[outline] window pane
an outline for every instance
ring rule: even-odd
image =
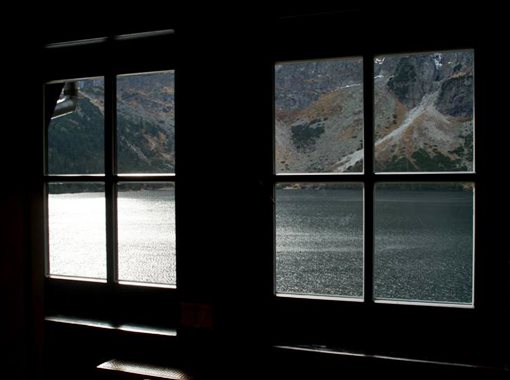
[[[103,184],[95,183],[77,183],[73,184],[51,183],[49,186],[48,207],[49,233],[49,274],[54,275],[106,279],[105,195]]]
[[[47,134],[48,154],[48,174],[99,174],[104,173],[104,82],[103,78],[81,80],[65,82],[59,99],[54,110],[52,119],[49,124]],[[51,88],[62,84],[47,85],[49,94]]]
[[[174,70],[155,73],[119,76],[117,80],[117,115],[118,137],[118,173],[173,173],[175,165],[174,138]]]
[[[381,56],[375,59],[375,167],[377,172],[419,172],[474,171],[473,157],[474,103],[474,54],[472,50]]]
[[[418,184],[400,183],[398,184],[380,184],[376,186],[375,205],[375,243],[374,266],[375,287],[374,294],[377,299],[471,304],[473,300],[473,184],[466,183],[428,184]]]
[[[174,183],[123,183],[118,185],[118,236],[119,280],[123,281],[175,285],[176,281],[175,234],[175,210]]]
[[[363,186],[359,184],[292,183],[294,184],[278,184],[276,188],[276,293],[327,296],[352,297],[363,297]]]
[[[281,63],[275,65],[275,168],[278,173],[363,172],[363,64],[361,58],[350,58]]]

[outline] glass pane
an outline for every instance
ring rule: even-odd
[[[155,73],[119,76],[117,80],[117,115],[118,137],[118,173],[174,173],[175,164],[174,137],[175,133],[174,100],[174,70]]]
[[[49,183],[48,208],[49,232],[49,274],[54,275],[106,279],[106,251],[105,200],[104,185],[97,183],[77,183],[71,184]]]
[[[471,304],[473,300],[473,185],[469,183],[423,184],[380,184],[376,186],[375,205],[375,242],[374,265],[375,299]]]
[[[363,293],[363,187],[359,184],[292,183],[294,184],[278,184],[276,188],[276,292],[288,294],[349,297],[362,297]]]
[[[175,195],[173,183],[123,183],[118,185],[118,246],[119,280],[123,281],[175,285],[176,281],[175,234]]]
[[[375,169],[379,172],[416,172],[473,171],[474,117],[474,54],[472,50],[427,53],[380,56],[375,59]]]
[[[48,174],[104,174],[104,82],[103,78],[76,80],[63,83],[47,85],[47,101],[51,101],[48,97],[56,87],[64,85],[58,100],[48,127],[47,136],[48,152]]]
[[[348,59],[336,59],[280,63],[275,65],[275,170],[279,173],[363,172],[363,63],[361,58],[350,58]]]

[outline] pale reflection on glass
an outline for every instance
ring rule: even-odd
[[[171,285],[176,285],[175,231],[175,192],[173,183],[121,183],[118,187],[118,265],[119,281]]]
[[[362,184],[286,183],[276,185],[276,293],[305,296],[363,297],[363,189]]]
[[[378,184],[375,193],[375,210],[374,295],[377,300],[408,301],[435,303],[472,304],[473,300],[473,183],[461,183],[427,184],[421,183],[400,183],[396,184]]]
[[[161,72],[124,75],[117,77],[117,139],[118,173],[175,173],[175,152],[174,143],[175,137],[174,70]]]
[[[72,277],[79,277],[95,279],[106,279],[105,199],[104,185],[95,183],[76,183],[70,184],[50,183],[48,200],[49,242],[49,275]]]

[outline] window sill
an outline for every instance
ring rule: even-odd
[[[45,321],[47,322],[66,325],[72,325],[91,328],[113,330],[131,333],[153,335],[171,337],[177,337],[177,331],[174,329],[149,327],[149,326],[133,324],[114,324],[108,321],[88,319],[57,315],[45,317]]]
[[[370,362],[377,366],[377,363],[385,363],[384,365],[392,363],[398,366],[407,365],[428,368],[436,368],[450,370],[473,370],[501,374],[505,374],[510,373],[510,368],[503,363],[499,364],[491,363],[492,364],[478,363],[464,363],[414,358],[360,352],[339,350],[330,348],[326,346],[302,345],[274,345],[273,348],[277,353],[287,354],[296,353],[313,354],[321,356],[335,357],[339,359],[350,360],[348,361]]]
[[[113,359],[97,366],[97,370],[115,373],[122,375],[130,375],[137,379],[138,377],[146,379],[148,376],[152,379],[188,380],[189,376],[182,371],[178,369],[166,367],[156,366],[144,363],[137,363],[125,361],[123,360]]]

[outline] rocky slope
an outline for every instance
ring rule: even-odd
[[[119,173],[169,173],[174,171],[174,72],[145,75],[123,76],[117,80],[117,129],[118,169]],[[102,80],[90,80],[78,81],[78,107],[73,113],[51,120],[48,130],[48,168],[50,173],[59,174],[84,174],[104,172],[104,84]]]
[[[377,171],[468,171],[473,169],[473,51],[451,52],[376,57],[374,69],[375,166]],[[358,172],[363,170],[363,123],[362,64],[361,60],[350,59],[313,62],[303,62],[277,65],[275,73],[276,93],[275,121],[276,137],[276,172]]]
[[[462,51],[405,55],[393,55],[377,57],[374,64],[374,80],[375,165],[376,171],[468,171],[473,169],[473,102],[474,76],[473,51]],[[359,172],[363,170],[363,120],[363,64],[360,58],[350,58],[276,64],[275,69],[275,163],[277,172]],[[120,173],[166,173],[174,171],[174,72],[162,73],[119,77],[117,89],[118,169]],[[77,111],[51,121],[48,131],[49,173],[104,173],[103,125],[104,91],[101,80],[79,81],[79,105]]]
[[[118,79],[117,92],[118,103],[117,107],[118,115],[117,119],[119,152],[118,169],[121,173],[143,172],[162,173],[174,172],[175,161],[174,152],[174,77],[173,72],[140,76],[126,76]]]

